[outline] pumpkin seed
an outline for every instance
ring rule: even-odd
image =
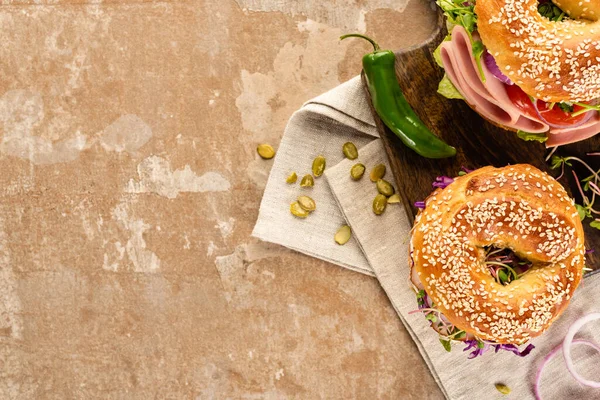
[[[376,182],[384,177],[386,172],[386,166],[382,164],[377,164],[372,170],[370,174],[370,179],[372,182]]]
[[[266,159],[270,159],[274,157],[275,153],[275,151],[271,145],[267,144],[261,144],[257,146],[257,151],[261,158]]]
[[[498,391],[503,394],[506,395],[510,394],[511,390],[509,387],[504,384],[500,383],[496,383],[495,386]]]
[[[350,240],[351,236],[351,228],[347,225],[345,225],[340,228],[339,228],[334,237],[335,242],[340,245],[344,245],[345,244]]]
[[[355,145],[351,142],[348,142],[343,145],[342,149],[345,156],[347,158],[351,160],[355,160],[358,156],[358,151]]]
[[[309,213],[309,212],[302,208],[298,202],[297,201],[290,204],[290,212],[295,216],[299,218],[304,218],[308,217]]]
[[[388,198],[387,203],[390,204],[400,203],[400,197],[398,193],[394,194]]]
[[[357,164],[353,165],[350,171],[351,178],[356,181],[361,179],[364,174],[365,170],[366,169],[364,165],[359,163],[360,164]]]
[[[377,190],[382,194],[388,197],[394,194],[395,190],[393,186],[388,182],[382,179],[379,179],[376,183]]]
[[[301,187],[313,187],[314,185],[314,180],[312,175],[308,174],[303,177],[300,184]]]
[[[294,172],[292,172],[286,179],[286,183],[291,184],[296,183],[297,179],[298,178],[296,173]]]
[[[297,201],[302,208],[307,211],[310,212],[314,211],[316,209],[316,205],[315,201],[311,198],[307,196],[302,196],[298,197]]]
[[[373,211],[376,215],[380,215],[385,211],[387,204],[387,197],[382,194],[378,194],[374,199],[373,202],[373,206],[372,204]]]
[[[312,171],[314,176],[316,177],[320,177],[323,173],[325,169],[326,165],[326,160],[323,156],[319,155],[314,160],[312,166]]]

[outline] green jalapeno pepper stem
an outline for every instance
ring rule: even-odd
[[[456,156],[456,149],[443,141],[433,134],[416,114],[406,99],[398,83],[395,72],[395,54],[388,50],[381,50],[378,44],[373,39],[361,34],[347,34],[340,37],[341,40],[350,37],[357,37],[368,41],[374,46],[374,52],[367,54],[361,59],[373,105],[376,112],[387,127],[408,147],[420,155],[427,158],[444,158]]]
[[[374,48],[374,51],[379,51],[380,47],[374,40],[367,36],[366,35],[354,33],[355,34],[350,34],[342,35],[339,40],[343,40],[349,37],[354,37],[361,38],[366,40],[372,44]]]

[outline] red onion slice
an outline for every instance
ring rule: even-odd
[[[586,117],[579,122],[574,124],[567,124],[563,125],[555,124],[551,123],[544,118],[539,110],[537,104],[537,100],[533,99],[532,102],[537,115],[540,120],[552,128],[557,129],[569,129],[576,128],[588,122],[592,117],[594,113],[592,110],[586,112]]]
[[[579,383],[595,388],[600,388],[600,382],[598,381],[587,380],[578,374],[574,367],[571,355],[571,346],[582,344],[593,348],[600,353],[600,346],[587,340],[574,340],[574,337],[581,328],[584,325],[589,322],[600,319],[600,313],[591,313],[574,322],[569,329],[563,342],[563,343],[554,348],[543,360],[538,370],[535,381],[534,390],[536,400],[542,400],[540,389],[541,375],[546,365],[555,357],[558,352],[562,349],[566,364],[568,370],[571,374]]]
[[[577,320],[569,329],[563,343],[563,353],[567,367],[567,368],[576,380],[582,384],[595,388],[600,388],[600,381],[594,381],[583,378],[576,370],[573,364],[571,353],[571,347],[574,337],[581,328],[581,327],[589,322],[600,319],[600,313],[591,313]]]
[[[544,358],[537,372],[534,387],[534,392],[536,400],[542,400],[542,397],[540,393],[540,386],[542,373],[547,364],[556,356],[561,349],[563,349],[563,344],[559,344]],[[573,340],[570,345],[585,345],[593,348],[600,353],[600,346],[588,341],[584,340]]]
[[[508,85],[513,85],[514,83],[507,76],[502,73],[495,60],[493,56],[486,50],[483,55],[484,62],[489,71],[493,74],[493,76],[502,82]]]

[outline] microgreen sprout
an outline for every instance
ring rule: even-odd
[[[476,30],[477,22],[477,16],[474,11],[475,1],[453,0],[437,0],[436,2],[438,5],[444,12],[451,24],[463,26],[469,34]]]
[[[443,315],[441,311],[435,308],[435,304],[431,301],[427,294],[423,289],[416,292],[418,307],[419,308],[408,313],[410,314],[422,313],[430,323],[441,336],[440,340],[444,345],[444,342],[452,340],[460,340],[466,338],[466,332],[457,328]],[[443,346],[449,351],[450,351],[445,345]]]
[[[437,0],[436,2],[447,17],[449,22],[454,25],[459,25],[465,28],[471,42],[473,54],[477,64],[482,81],[486,83],[486,79],[481,62],[481,58],[486,49],[480,40],[474,40],[472,34],[477,28],[477,16],[474,10],[475,6],[475,1],[454,0]]]
[[[554,154],[550,160],[551,168],[556,169],[561,168],[561,173],[557,179],[563,178],[565,171],[565,166],[572,167],[574,162],[582,166],[592,174],[581,179],[573,169],[571,171],[583,203],[575,205],[579,216],[581,220],[592,219],[588,224],[592,227],[600,230],[600,211],[594,208],[597,196],[600,196],[600,170],[596,171],[586,162],[577,157],[561,157]],[[600,153],[596,152],[586,154],[590,156],[600,155]]]
[[[565,17],[565,12],[560,9],[560,8],[550,1],[540,2],[538,8],[539,13],[543,16],[554,22],[558,22],[562,21]]]
[[[484,353],[493,348],[495,353],[503,350],[511,352],[522,357],[527,355],[535,347],[530,343],[523,351],[514,345],[499,344],[481,339],[472,335],[467,335],[466,331],[460,329],[448,321],[441,311],[435,308],[435,305],[423,289],[419,290],[415,289],[419,309],[409,312],[409,314],[423,313],[431,325],[440,335],[439,340],[445,350],[449,352],[452,350],[451,341],[462,341],[466,346],[463,351],[467,351],[472,350],[468,357],[470,359],[483,355]],[[504,252],[504,249],[499,250]]]
[[[600,111],[600,105],[595,105],[578,102],[576,102],[572,104],[574,104],[579,106],[583,108],[582,109],[578,111],[572,113],[572,117],[576,117],[584,113],[591,111]]]
[[[510,249],[502,248],[488,247],[486,254],[486,259],[485,264],[489,269],[490,273],[494,278],[498,284],[506,285],[515,280],[520,278],[525,272],[531,268],[532,264],[527,261],[519,259]]]

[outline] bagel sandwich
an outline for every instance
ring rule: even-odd
[[[600,2],[572,0],[435,0],[447,17],[450,33],[434,52],[435,59],[446,73],[439,85],[439,93],[449,98],[462,99],[486,120],[505,129],[517,132],[522,139],[540,141],[551,147],[577,142],[593,136],[600,132],[600,11]]]
[[[415,205],[421,209],[415,219],[410,241],[410,280],[417,296],[417,308],[412,314],[423,314],[440,337],[442,344],[449,351],[452,341],[464,342],[470,352],[469,359],[478,356],[492,349],[509,351],[524,357],[533,349],[533,345],[526,343],[532,338],[541,335],[564,311],[582,278],[585,261],[585,249],[583,228],[574,202],[561,185],[554,178],[530,165],[520,164],[501,168],[485,167],[454,178],[442,177],[433,186],[437,188],[425,201]]]

